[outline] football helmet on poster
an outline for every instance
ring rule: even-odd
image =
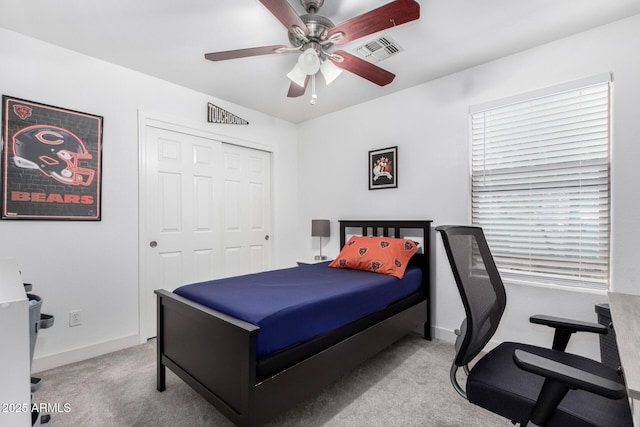
[[[20,130],[13,137],[13,146],[14,162],[18,167],[39,170],[45,175],[65,184],[87,186],[93,181],[95,170],[79,166],[79,161],[92,159],[92,155],[87,150],[84,144],[77,136],[65,129],[53,126],[41,125],[33,125]]]

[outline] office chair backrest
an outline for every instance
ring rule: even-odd
[[[485,346],[494,334],[497,328],[504,311],[506,303],[506,296],[503,284],[486,241],[482,228],[469,226],[440,226],[435,229],[441,233],[445,249],[462,299],[466,314],[466,318],[461,328],[461,334],[456,345],[456,357],[453,363],[457,366],[466,366]]]

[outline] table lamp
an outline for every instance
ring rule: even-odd
[[[320,255],[314,256],[315,260],[326,260],[327,256],[322,256],[322,237],[330,237],[330,221],[325,219],[313,219],[312,222],[312,237],[320,237]]]

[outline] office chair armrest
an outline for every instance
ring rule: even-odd
[[[545,315],[534,315],[529,318],[531,323],[544,325],[556,328],[563,328],[572,330],[574,332],[591,332],[601,334],[607,334],[608,330],[606,326],[597,323],[587,322]]]
[[[513,358],[518,367],[522,369],[544,377],[548,379],[566,384],[570,389],[581,389],[590,392],[612,399],[620,399],[626,397],[626,390],[624,385],[619,383],[561,363],[518,349],[514,351]]]
[[[563,351],[565,350],[572,333],[579,332],[589,332],[601,334],[607,334],[608,330],[606,326],[596,323],[580,321],[569,319],[545,315],[534,315],[529,318],[531,323],[543,325],[551,327],[555,329],[554,339],[552,348],[558,350]]]

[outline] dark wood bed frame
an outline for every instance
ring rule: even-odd
[[[325,387],[405,335],[424,324],[424,338],[431,340],[430,303],[430,237],[431,221],[353,220],[340,220],[340,247],[344,246],[347,230],[357,228],[365,235],[400,237],[403,230],[419,231],[424,238],[423,253],[413,256],[423,271],[423,290],[425,298],[418,303],[371,326],[261,381],[256,381],[256,339],[260,328],[188,300],[165,290],[157,290],[157,390],[165,390],[166,366],[238,426],[255,426],[264,424],[301,402],[314,396]]]

